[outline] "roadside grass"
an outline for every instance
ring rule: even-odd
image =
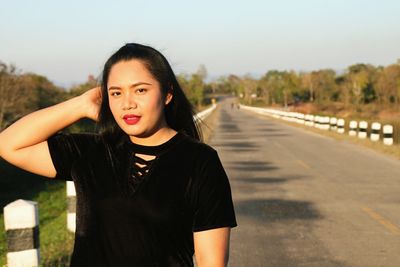
[[[39,216],[39,232],[40,248],[41,266],[68,266],[71,252],[73,247],[74,239],[73,233],[68,232],[66,226],[67,207],[66,200],[66,187],[65,182],[52,180],[48,180],[47,178],[26,172],[11,165],[2,159],[0,161],[1,178],[0,178],[2,186],[0,190],[1,195],[0,232],[0,266],[6,266],[6,257],[7,249],[3,210],[4,206],[13,201],[18,199],[22,199],[34,201],[38,202]]]
[[[343,141],[362,146],[369,149],[391,156],[397,159],[400,159],[400,144],[396,143],[390,146],[383,144],[382,137],[379,141],[375,142],[369,139],[369,131],[368,133],[368,137],[364,139],[361,139],[356,136],[349,136],[347,127],[344,134],[340,134],[335,131],[329,130],[322,130],[314,127],[287,121],[268,116],[268,118],[293,126],[322,135],[331,137],[337,140]],[[264,115],[257,114],[258,116],[265,117]]]
[[[74,234],[67,230],[67,217],[66,182],[57,182],[53,184],[50,184],[48,188],[40,193],[36,201],[38,202],[39,210],[40,241],[42,262],[43,266],[68,266],[74,243]]]
[[[354,120],[358,122],[363,121],[368,122],[368,137],[371,130],[371,126],[373,122],[377,122],[381,123],[381,127],[386,124],[392,125],[394,134],[393,137],[394,144],[400,144],[400,114],[398,109],[388,107],[387,109],[381,108],[375,105],[365,104],[359,107],[354,106],[346,108],[344,108],[342,104],[338,103],[322,104],[306,103],[296,106],[289,106],[286,110],[279,104],[268,106],[266,106],[263,99],[254,99],[251,104],[245,103],[242,98],[240,102],[244,105],[263,108],[273,108],[286,111],[299,112],[305,114],[309,114],[340,118],[345,119],[346,123],[346,132],[347,132],[350,120]],[[383,151],[387,151],[387,149],[383,149]],[[374,143],[373,147],[376,147]]]

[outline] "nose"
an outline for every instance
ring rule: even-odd
[[[125,94],[122,103],[122,109],[125,110],[133,109],[137,107],[136,101],[132,95],[128,93],[129,94]]]

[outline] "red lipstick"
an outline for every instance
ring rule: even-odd
[[[132,114],[127,114],[123,116],[124,121],[128,124],[131,125],[137,124],[139,121],[141,117],[141,116],[136,115]]]

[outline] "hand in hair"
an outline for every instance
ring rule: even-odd
[[[86,106],[86,117],[98,122],[98,118],[102,99],[101,87],[96,87],[87,91],[80,96],[80,97],[84,98],[84,102],[86,103],[85,108]]]

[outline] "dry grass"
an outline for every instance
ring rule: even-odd
[[[396,134],[400,132],[400,112],[397,108],[393,107],[389,107],[385,109],[379,106],[372,104],[365,104],[361,106],[357,107],[353,106],[345,108],[342,103],[331,103],[323,105],[319,105],[314,103],[305,103],[291,108],[291,111],[300,112],[300,113],[309,114],[328,116],[330,117],[334,116],[338,118],[342,118],[346,120],[346,127],[348,127],[348,123],[350,120],[361,121],[367,121],[370,126],[374,122],[378,122],[382,124],[389,124],[393,126],[395,135],[394,136],[394,143],[399,144],[400,142],[400,134]]]
[[[275,120],[290,125],[325,136],[328,136],[337,140],[343,141],[362,146],[369,149],[391,156],[397,159],[400,159],[400,144],[393,144],[392,146],[384,145],[382,139],[378,142],[374,142],[369,139],[361,139],[356,136],[349,136],[347,130],[344,134],[340,134],[335,131],[326,130],[322,130],[314,127],[307,126],[293,122],[286,121],[284,120],[271,117],[267,117]],[[263,115],[258,115],[261,116]]]

